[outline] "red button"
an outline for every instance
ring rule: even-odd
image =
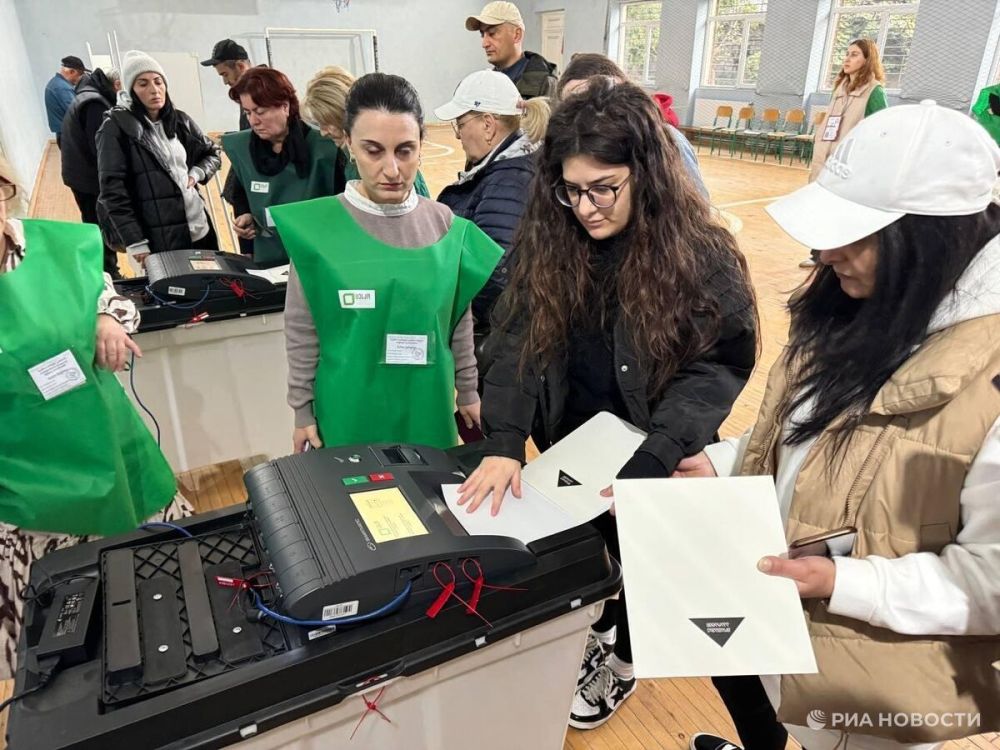
[[[388,472],[384,473],[374,473],[369,475],[369,478],[372,482],[389,481],[395,480],[393,474]]]

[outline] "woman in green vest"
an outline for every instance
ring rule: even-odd
[[[102,272],[103,247],[98,229],[92,225],[8,218],[8,209],[19,196],[10,168],[0,159],[0,454],[0,672],[0,678],[10,678],[22,615],[22,597],[33,561],[50,552],[94,538],[133,530],[145,520],[165,521],[192,514],[191,506],[177,493],[173,473],[112,372],[123,369],[129,354],[142,355],[128,335],[138,327],[138,314],[133,303],[117,295],[108,274]]]
[[[485,284],[503,251],[472,223],[453,216],[449,208],[416,194],[414,187],[424,135],[423,115],[417,92],[401,77],[377,73],[361,77],[352,87],[346,103],[345,139],[361,178],[349,183],[343,195],[273,208],[272,214],[292,260],[284,315],[289,369],[289,403],[295,411],[294,451],[302,451],[307,442],[314,447],[373,442],[411,442],[446,448],[457,444],[455,404],[467,426],[479,423],[479,401],[470,302]]]
[[[307,85],[303,105],[306,116],[317,126],[321,134],[335,142],[345,157],[345,177],[347,181],[355,180],[360,178],[356,162],[351,158],[351,154],[346,144],[346,134],[344,130],[345,111],[348,92],[356,79],[350,72],[338,66],[329,66],[318,71]],[[413,189],[419,196],[430,197],[430,193],[422,173],[418,169]]]
[[[240,238],[254,241],[253,260],[264,268],[288,263],[288,255],[275,227],[270,210],[273,206],[338,194],[344,190],[344,160],[336,146],[307,125],[300,117],[298,100],[293,86],[284,74],[274,69],[259,67],[247,71],[229,91],[229,97],[240,104],[250,123],[250,129],[223,135],[223,146],[236,176],[233,200],[236,233]]]

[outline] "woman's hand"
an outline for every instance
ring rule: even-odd
[[[187,184],[188,189],[190,189],[194,188],[197,184],[197,180],[193,176],[189,176]]]
[[[518,460],[503,457],[491,456],[483,459],[480,465],[459,488],[458,504],[463,505],[469,502],[467,512],[475,512],[488,495],[492,492],[491,515],[497,516],[509,485],[515,497],[521,498],[521,466]]]
[[[99,314],[97,321],[95,356],[95,364],[99,367],[112,372],[122,371],[128,359],[129,351],[141,358],[142,353],[140,348],[129,336],[120,322],[112,316],[107,314]]]
[[[256,229],[254,225],[253,217],[251,213],[246,213],[237,217],[234,221],[234,230],[239,237],[246,240],[254,239],[256,235]]]
[[[703,451],[694,455],[686,457],[679,462],[671,478],[717,477],[716,471],[707,454]]]
[[[317,449],[322,447],[322,442],[319,437],[317,426],[315,424],[293,429],[293,453],[303,453],[307,443],[313,448]]]
[[[833,593],[836,575],[836,566],[833,560],[827,557],[811,556],[790,560],[779,557],[770,556],[760,559],[757,569],[769,575],[788,578],[795,581],[800,597],[804,599],[817,598],[829,598]]]
[[[476,403],[463,406],[458,406],[458,411],[462,418],[467,428],[471,429],[475,426],[481,429],[481,402],[477,401]]]

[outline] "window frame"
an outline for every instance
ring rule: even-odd
[[[625,53],[625,47],[629,29],[633,27],[644,27],[646,31],[645,53],[643,69],[644,77],[641,81],[633,78],[633,82],[641,86],[655,86],[655,70],[651,70],[652,37],[654,30],[659,30],[661,25],[661,16],[656,19],[628,21],[628,7],[633,6],[651,4],[658,4],[662,15],[662,1],[652,0],[621,0],[619,7],[618,41],[616,62],[628,74]]]
[[[763,9],[752,13],[742,13],[718,14],[718,8],[719,0],[711,0],[706,27],[705,53],[703,57],[703,62],[700,83],[702,87],[714,89],[755,89],[758,81],[748,82],[744,80],[745,76],[751,25],[757,20],[766,27],[767,4],[766,0],[762,0]],[[712,65],[712,60],[714,49],[714,36],[715,24],[721,20],[727,21],[738,20],[743,21],[743,31],[737,67],[735,84],[708,83]]]
[[[824,63],[819,92],[832,93],[834,88],[829,83],[834,66],[832,58],[834,42],[839,18],[841,14],[868,13],[881,14],[878,34],[875,41],[880,54],[882,56],[888,33],[890,20],[892,15],[911,15],[916,19],[919,12],[920,0],[916,0],[895,4],[880,4],[872,3],[844,6],[842,0],[835,0],[830,12],[824,56]],[[885,86],[886,93],[899,93],[901,88],[890,88]],[[905,70],[906,65],[904,61],[900,74]],[[906,57],[908,61],[910,51],[908,48]]]

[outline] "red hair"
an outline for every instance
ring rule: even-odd
[[[254,67],[244,73],[236,84],[229,89],[229,97],[239,104],[241,95],[248,94],[257,105],[263,107],[276,107],[288,102],[289,110],[289,120],[299,119],[299,104],[294,87],[285,74],[273,68]]]

